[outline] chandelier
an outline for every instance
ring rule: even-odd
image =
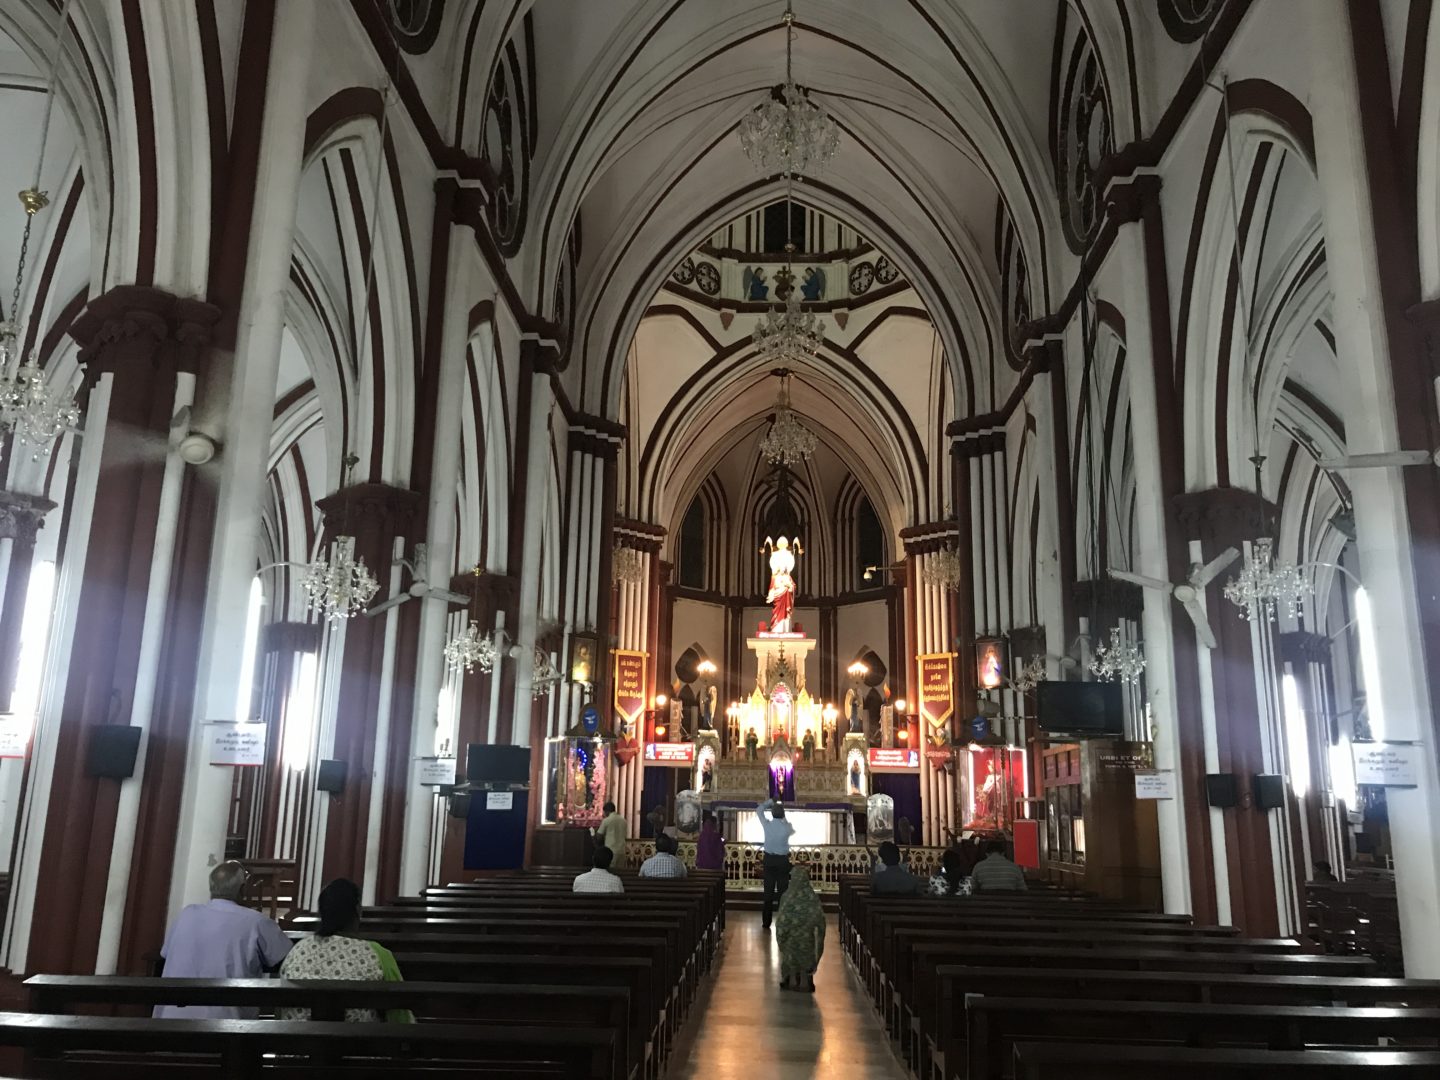
[[[335,538],[328,561],[323,556],[310,564],[301,578],[301,585],[307,595],[310,609],[332,621],[348,618],[360,613],[379,590],[379,583],[362,561],[354,558],[355,540],[353,536],[342,535]]]
[[[645,580],[645,561],[643,553],[632,547],[617,547],[612,554],[612,576],[616,582],[633,585],[640,585]]]
[[[556,668],[549,655],[537,645],[534,649],[534,664],[532,682],[532,696],[536,699],[546,696],[557,685],[564,680],[563,674]]]
[[[786,60],[785,81],[779,90],[745,116],[738,126],[743,151],[758,171],[767,175],[812,175],[824,170],[840,145],[838,126],[824,108],[814,102],[794,81],[792,71],[794,31],[794,16],[789,0],[782,21],[786,35]]]
[[[32,185],[17,194],[26,215],[19,251],[9,317],[0,322],[0,428],[11,431],[23,442],[35,445],[34,459],[50,453],[52,442],[66,431],[78,427],[81,412],[68,388],[62,388],[52,397],[39,364],[21,345],[20,301],[34,216],[49,204],[48,193],[39,189],[52,116],[65,30],[73,0],[68,0],[62,5],[50,61],[39,148]]]
[[[465,630],[450,639],[444,647],[444,656],[448,667],[453,671],[469,674],[478,666],[482,671],[488,673],[493,669],[496,651],[491,637],[483,633],[478,623],[471,620]]]
[[[1013,688],[1023,694],[1033,691],[1047,676],[1046,658],[1039,656],[1029,658],[1010,681]]]
[[[778,297],[784,288],[783,308],[771,308],[757,324],[753,334],[753,342],[762,362],[790,365],[812,361],[823,341],[825,325],[815,313],[804,309],[798,290],[793,287],[793,276],[788,265],[776,274],[776,291]],[[787,244],[787,251],[793,250],[793,244]]]
[[[760,450],[765,459],[772,463],[788,467],[800,464],[809,458],[816,448],[818,440],[814,434],[801,423],[790,408],[788,385],[789,373],[783,370],[780,374],[781,385],[777,398],[775,417],[760,444]]]
[[[922,576],[928,583],[947,590],[957,591],[964,576],[964,564],[956,548],[948,547],[927,556],[922,565]]]
[[[1224,596],[1240,608],[1249,622],[1274,621],[1281,609],[1291,618],[1297,618],[1304,600],[1314,588],[1298,566],[1274,560],[1273,539],[1264,536],[1253,542],[1240,575],[1224,587]]]
[[[1144,654],[1139,646],[1124,639],[1118,626],[1111,628],[1108,644],[1098,645],[1089,665],[1090,671],[1103,681],[1119,681],[1125,684],[1134,684],[1147,666]]]

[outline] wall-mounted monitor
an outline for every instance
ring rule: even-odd
[[[1044,735],[1080,738],[1119,737],[1124,735],[1123,691],[1118,683],[1102,682],[1044,681],[1036,686],[1037,725]]]

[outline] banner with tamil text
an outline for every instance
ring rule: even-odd
[[[931,726],[936,728],[944,726],[954,714],[954,653],[926,654],[918,656],[920,689],[919,708],[921,715]]]

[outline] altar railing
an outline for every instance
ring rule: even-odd
[[[859,845],[797,846],[791,848],[791,864],[805,864],[809,869],[812,882],[822,891],[835,891],[842,875],[867,874],[874,868],[875,855],[872,849]],[[726,886],[740,889],[761,888],[763,880],[763,853],[761,845],[727,841],[725,849]],[[901,848],[903,860],[914,874],[928,879],[938,872],[945,848],[911,846]],[[625,864],[635,869],[655,851],[654,840],[628,840]],[[690,841],[680,841],[678,855],[692,869],[695,865],[696,844]]]

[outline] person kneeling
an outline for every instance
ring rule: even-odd
[[[353,980],[398,982],[403,980],[394,956],[383,945],[359,937],[361,889],[353,882],[343,878],[334,880],[322,890],[318,902],[320,926],[315,936],[298,942],[279,967],[281,977],[288,980]],[[355,1023],[378,1022],[376,1010],[363,1008],[345,1009],[345,1021]],[[282,1008],[277,1012],[281,1020],[308,1020],[311,1014],[308,1008]],[[386,1019],[391,1022],[414,1022],[413,1014],[408,1010],[387,1009]]]

